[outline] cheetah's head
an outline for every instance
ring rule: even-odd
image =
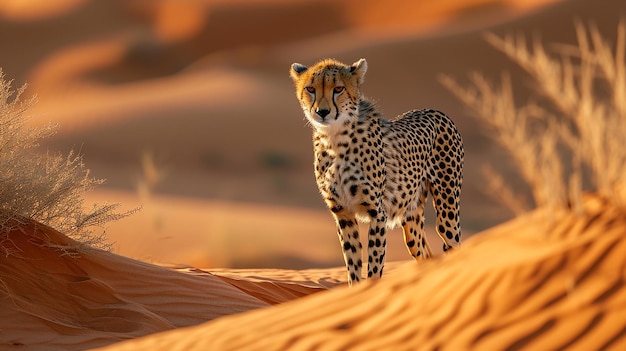
[[[296,62],[291,66],[290,75],[294,81],[296,89],[296,94],[306,117],[317,131],[327,131],[335,126],[343,124],[358,117],[359,102],[361,98],[360,86],[364,81],[364,76],[367,70],[367,63],[365,59],[361,59],[351,65],[347,65],[332,59],[321,60],[310,68]]]

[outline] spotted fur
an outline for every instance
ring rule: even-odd
[[[461,137],[452,121],[442,112],[427,109],[409,111],[392,121],[383,119],[375,106],[361,95],[360,87],[367,69],[367,62],[362,59],[349,66],[329,58],[309,67],[296,63],[292,65],[290,73],[296,88],[296,93],[306,118],[313,128],[315,178],[321,195],[335,218],[347,268],[349,285],[360,280],[362,267],[362,245],[359,235],[357,220],[369,222],[367,241],[368,277],[381,278],[384,266],[387,229],[400,224],[403,228],[405,243],[410,254],[417,259],[425,259],[432,255],[424,233],[424,204],[430,191],[437,216],[437,232],[443,242],[444,252],[459,245],[461,238],[459,207],[464,151]]]

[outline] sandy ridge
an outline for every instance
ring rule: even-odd
[[[625,287],[626,253],[626,216],[623,211],[606,207],[599,200],[591,200],[583,218],[567,216],[551,225],[539,224],[542,214],[536,213],[491,230],[468,241],[462,249],[441,259],[419,265],[409,264],[400,268],[378,283],[364,283],[353,289],[341,288],[271,308],[223,318],[200,326],[178,330],[111,346],[108,350],[152,349],[157,350],[256,350],[315,349],[334,350],[407,349],[486,350],[509,349],[623,349],[626,345],[626,291]]]
[[[208,275],[200,277],[134,260],[103,251],[80,248],[75,242],[50,228],[26,220],[0,235],[0,341],[0,345],[15,345],[30,349],[37,349],[45,345],[48,350],[83,349],[178,327],[193,325],[229,314],[267,306],[268,304],[214,276]],[[59,247],[68,245],[77,249],[60,250]]]
[[[166,267],[143,262],[104,251],[87,248],[51,228],[24,218],[19,218],[3,224],[0,234],[0,345],[8,345],[26,350],[84,350],[171,329],[194,325],[221,317],[288,301],[316,293],[341,284],[346,284],[344,267],[315,270],[237,270],[217,269],[213,272],[192,267]]]

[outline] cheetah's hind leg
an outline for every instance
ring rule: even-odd
[[[459,204],[460,182],[451,182],[453,186],[447,189],[438,184],[434,184],[430,183],[430,191],[433,197],[433,205],[435,209],[437,217],[436,224],[436,231],[443,242],[443,251],[445,252],[459,246],[461,239],[461,232],[459,218]]]
[[[425,235],[424,222],[424,206],[427,198],[428,190],[425,188],[420,197],[419,204],[415,210],[407,212],[402,222],[402,225],[406,246],[410,254],[417,260],[422,260],[431,257],[431,250],[429,246]]]

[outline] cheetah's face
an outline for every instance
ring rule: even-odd
[[[335,126],[341,125],[348,121],[357,118],[360,95],[360,86],[364,80],[364,75],[367,69],[367,62],[363,58],[351,65],[346,65],[334,60],[328,59],[320,62],[309,68],[295,62],[291,67],[290,74],[296,86],[296,94],[306,117],[313,127],[321,131],[327,131]]]

